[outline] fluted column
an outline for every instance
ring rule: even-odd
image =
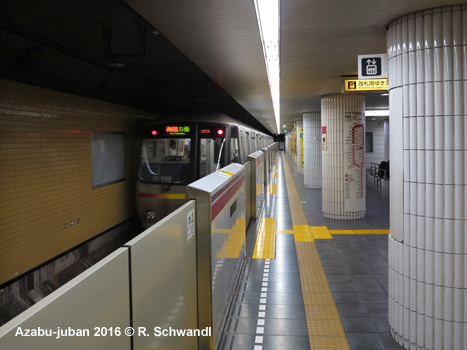
[[[313,113],[307,113],[303,114],[304,145],[304,183],[305,187],[314,188],[322,188],[322,167],[321,144],[321,112],[315,112]]]
[[[456,5],[416,12],[394,20],[389,26],[387,36],[389,67],[390,111],[391,193],[389,255],[389,321],[394,338],[407,349],[465,349],[467,338],[467,269],[466,246],[467,154],[466,121],[467,107],[467,5]]]
[[[321,124],[326,128],[327,146],[322,151],[322,203],[323,215],[328,218],[349,220],[365,217],[366,207],[364,152],[365,121],[364,117],[365,101],[364,96],[359,94],[335,94],[323,96],[321,102]]]

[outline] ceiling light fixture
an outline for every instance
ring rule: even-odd
[[[255,5],[257,17],[263,49],[271,94],[277,130],[278,134],[280,131],[280,68],[279,45],[279,27],[280,23],[279,12],[279,0],[255,0]]]

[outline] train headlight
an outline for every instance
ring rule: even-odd
[[[146,219],[149,221],[154,221],[156,218],[156,213],[152,210],[147,210],[146,213]]]

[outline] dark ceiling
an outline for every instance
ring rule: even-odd
[[[0,77],[6,78],[152,111],[159,114],[193,112],[221,112],[268,133],[266,128],[152,26],[130,8],[125,2],[117,0],[44,1],[30,0],[2,1],[0,5]]]

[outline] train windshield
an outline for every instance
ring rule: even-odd
[[[151,183],[174,184],[187,184],[189,177],[191,142],[191,138],[159,138],[157,139],[147,139],[143,140],[141,156],[139,167],[138,176],[141,181]]]

